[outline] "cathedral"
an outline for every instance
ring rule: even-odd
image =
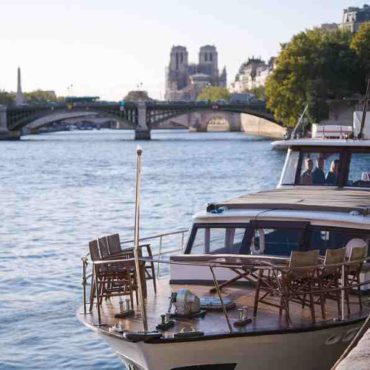
[[[220,75],[218,65],[218,54],[215,46],[206,45],[201,47],[199,51],[198,64],[189,63],[188,58],[188,53],[186,47],[182,46],[172,46],[169,65],[166,70],[166,90],[165,99],[171,101],[190,101],[195,100],[203,88],[207,86],[217,86],[226,87],[227,79],[225,66]]]

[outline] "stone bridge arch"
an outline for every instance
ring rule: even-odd
[[[67,112],[59,112],[51,113],[35,119],[31,122],[27,124],[24,128],[31,131],[36,131],[41,128],[52,123],[56,122],[60,122],[65,120],[78,118],[103,116],[107,118],[115,120],[121,122],[126,128],[130,128],[130,124],[125,120],[116,116],[113,116],[103,112],[85,111],[74,111],[70,112],[66,111]]]
[[[230,131],[241,131],[241,117],[240,113],[233,112],[217,111],[210,110],[206,111],[195,111],[187,113],[183,113],[175,117],[170,118],[164,121],[157,123],[151,125],[151,128],[172,128],[177,127],[181,128],[186,128],[192,131],[205,132],[207,131],[207,128],[210,121],[215,118],[224,119],[229,123]]]

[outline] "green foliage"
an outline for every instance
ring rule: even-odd
[[[201,91],[197,98],[197,100],[207,100],[213,102],[214,102],[218,100],[229,100],[230,96],[230,95],[229,91],[225,88],[217,86],[207,86]]]
[[[266,82],[267,106],[274,112],[275,118],[281,121],[287,126],[294,126],[305,105],[309,103],[309,116],[312,121],[320,121],[328,116],[328,99],[340,99],[360,92],[363,85],[364,76],[358,56],[350,46],[351,40],[351,33],[342,31],[330,32],[320,29],[315,29],[299,33],[288,43],[283,45],[277,60],[277,66]]]
[[[256,98],[261,100],[265,100],[266,98],[265,86],[259,86],[254,88],[253,88],[249,90],[247,89],[244,91],[242,92],[254,94]]]
[[[351,47],[356,53],[359,57],[362,65],[368,78],[370,78],[370,22],[362,24],[358,32],[354,36],[351,42]]]
[[[0,105],[3,105],[8,106],[14,104],[15,100],[15,95],[14,93],[10,93],[5,91],[0,91]]]
[[[141,90],[137,90],[135,91],[130,91],[124,98],[125,101],[139,101],[152,100],[148,95],[147,91]]]
[[[37,90],[32,92],[26,93],[24,94],[26,102],[30,104],[44,104],[50,102],[57,102],[58,100],[54,91]]]

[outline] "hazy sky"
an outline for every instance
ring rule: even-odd
[[[217,47],[219,55],[219,66],[227,65],[228,83],[232,81],[241,63],[251,56],[260,56],[265,59],[278,53],[280,43],[288,41],[296,32],[325,23],[340,22],[343,8],[350,6],[362,6],[366,0],[221,0],[25,0],[0,0],[0,89],[16,90],[16,68],[21,65],[23,77],[23,91],[30,91],[36,89],[55,90],[58,95],[98,95],[105,99],[118,100],[140,83],[153,97],[162,98],[164,94],[165,67],[169,61],[171,45],[183,45],[187,47],[190,61],[197,61],[199,47],[210,43]]]

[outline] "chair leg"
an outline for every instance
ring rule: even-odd
[[[362,296],[361,287],[362,286],[358,285],[357,289],[358,289],[359,302],[360,312],[362,312],[362,298],[361,300]],[[357,274],[356,281],[357,284],[361,284],[360,283],[360,278],[359,274]]]
[[[312,292],[310,292],[309,295],[310,303],[310,307],[312,323],[315,323],[316,321],[315,314],[314,301]]]
[[[257,315],[258,306],[259,300],[259,296],[261,283],[262,275],[262,270],[259,270],[258,278],[256,287],[254,303],[253,317],[256,317]]]
[[[152,277],[153,281],[153,285],[155,294],[157,293],[156,281],[156,277],[155,272],[154,264],[152,261],[151,265]]]

